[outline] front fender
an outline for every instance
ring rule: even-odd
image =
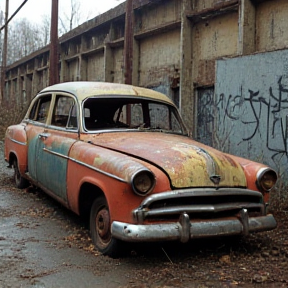
[[[247,188],[252,190],[261,192],[263,195],[265,203],[269,201],[270,196],[269,192],[266,192],[260,191],[257,185],[257,176],[258,172],[262,169],[269,168],[267,165],[252,161],[247,159],[232,155],[229,155],[230,157],[239,163],[242,167],[244,171],[246,178],[247,184]]]
[[[148,169],[146,165],[143,164],[143,161],[138,160],[125,154],[107,149],[93,145],[89,143],[78,141],[71,147],[69,158],[73,161],[77,163],[81,166],[89,168],[100,174],[110,177],[118,181],[130,184],[133,175],[137,172],[144,169]]]
[[[153,193],[169,190],[170,186],[169,178],[162,171],[150,164],[129,156],[122,153],[96,146],[85,142],[77,141],[70,149],[67,173],[67,194],[69,205],[74,212],[79,213],[79,195],[81,188],[84,183],[88,183],[100,189],[104,194],[110,207],[111,219],[123,219],[120,221],[132,221],[132,216],[131,211],[140,205],[143,198],[135,194],[131,186],[131,180],[133,175],[139,170],[148,169],[154,173],[156,180],[156,185],[154,188]]]

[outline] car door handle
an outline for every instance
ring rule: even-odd
[[[39,134],[38,138],[41,139],[46,140],[48,138],[49,134],[47,133],[43,133]]]

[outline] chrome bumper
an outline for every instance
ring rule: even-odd
[[[268,231],[276,228],[277,224],[275,218],[271,214],[264,216],[248,218],[246,209],[243,209],[240,214],[239,218],[204,220],[195,222],[189,219],[188,214],[184,213],[180,216],[179,221],[174,223],[158,224],[142,225],[124,223],[116,221],[113,222],[111,228],[111,233],[115,238],[130,242],[144,242],[163,241],[178,240],[184,243],[189,241],[189,239],[197,238],[201,238],[230,235],[246,235],[252,232]]]

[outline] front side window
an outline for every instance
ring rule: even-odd
[[[77,111],[75,103],[75,101],[72,97],[60,95],[56,95],[55,103],[53,111],[51,125],[71,129],[77,129],[78,125],[77,116]]]

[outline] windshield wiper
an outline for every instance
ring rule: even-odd
[[[146,131],[157,132],[170,134],[174,134],[183,135],[183,132],[182,131],[180,132],[169,130],[164,129],[159,127],[154,128],[152,127],[145,127],[139,126],[137,129],[140,131]]]

